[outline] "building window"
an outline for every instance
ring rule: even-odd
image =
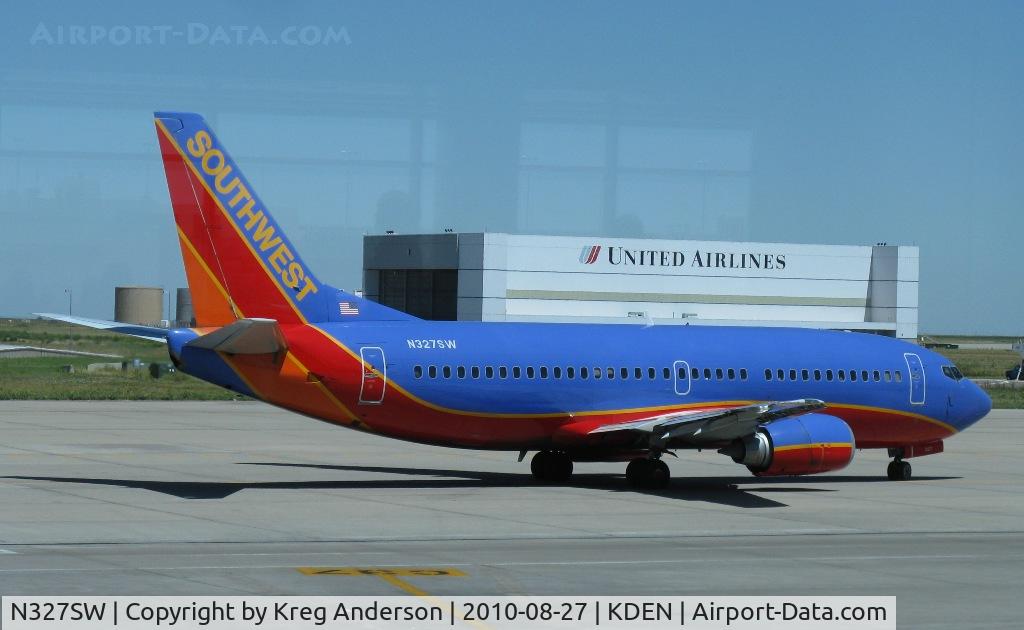
[[[417,365],[415,366],[414,367],[414,378],[418,378],[416,379],[422,378],[423,374],[423,370],[421,365]]]

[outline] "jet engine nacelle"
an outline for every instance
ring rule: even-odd
[[[734,443],[720,452],[731,456],[735,462],[746,465],[751,472],[758,476],[804,475],[839,470],[845,467],[853,460],[855,440],[852,430],[842,419],[827,414],[809,413],[800,416],[783,419],[762,426],[753,434]]]

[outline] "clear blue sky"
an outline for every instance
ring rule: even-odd
[[[361,235],[377,231],[497,230],[510,232],[851,244],[898,243],[921,246],[920,320],[922,332],[1024,333],[1021,240],[1024,236],[1024,51],[1024,4],[1017,2],[298,2],[184,2],[154,5],[136,2],[4,2],[0,34],[0,216],[6,237],[0,252],[0,315],[67,310],[66,286],[74,290],[76,314],[111,318],[114,284],[185,286],[150,118],[156,108],[204,112],[318,275],[348,289],[361,285]]]

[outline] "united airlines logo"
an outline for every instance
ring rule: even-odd
[[[748,251],[744,252],[735,252],[696,250],[689,252],[674,250],[648,249],[636,249],[614,246],[590,245],[582,248],[579,258],[580,264],[591,265],[596,263],[604,250],[607,265],[628,267],[697,268],[720,269],[785,270],[787,263],[785,254],[781,253]]]
[[[579,259],[582,264],[594,264],[597,260],[602,248],[599,244],[592,246],[584,246]]]

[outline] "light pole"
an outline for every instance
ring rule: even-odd
[[[68,312],[70,318],[72,315],[72,308],[73,290],[70,288],[63,289],[68,296]],[[72,326],[69,321],[68,325],[69,345],[72,341]]]

